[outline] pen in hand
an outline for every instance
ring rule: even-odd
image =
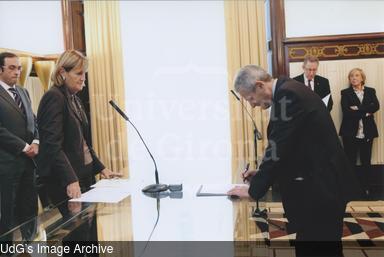
[[[249,169],[250,165],[250,163],[247,163],[246,168],[245,166],[245,170],[242,174],[243,181],[244,183],[248,180],[247,179],[244,175],[246,174]]]

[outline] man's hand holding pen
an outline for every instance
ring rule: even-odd
[[[249,191],[249,186],[247,185],[242,185],[240,186],[236,186],[232,189],[227,192],[228,195],[231,196],[236,196],[240,198],[249,198],[248,189]],[[257,171],[253,170],[251,171],[249,170],[250,164],[251,163],[247,163],[244,172],[241,173],[241,177],[244,183],[249,184],[250,181]]]
[[[249,184],[249,183],[254,175],[255,175],[257,171],[256,170],[252,170],[250,171],[249,169],[250,163],[247,163],[246,167],[244,171],[244,172],[241,173],[241,177],[243,180],[243,182]]]

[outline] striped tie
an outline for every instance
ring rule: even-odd
[[[12,88],[7,89],[13,94],[14,98],[15,101],[18,106],[22,111],[24,113],[23,103],[22,102],[21,98],[19,94],[15,88],[11,87]]]

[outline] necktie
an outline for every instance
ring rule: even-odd
[[[14,100],[18,106],[22,111],[24,114],[24,109],[23,104],[21,98],[19,94],[15,88],[12,87],[8,89],[13,95],[14,96]]]
[[[309,89],[313,90],[312,89],[311,84],[311,80],[308,80],[308,85]]]

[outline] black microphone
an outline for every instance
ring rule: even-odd
[[[230,90],[231,92],[234,96],[241,104],[243,109],[246,111],[252,122],[255,130],[255,134],[258,140],[261,140],[262,139],[262,135],[257,128],[256,124],[252,116],[249,112],[247,108],[245,107],[243,103],[240,99],[238,95],[232,90]]]
[[[258,159],[257,148],[257,140],[261,140],[262,139],[262,135],[261,134],[258,130],[255,122],[253,118],[238,96],[233,90],[230,90],[231,92],[234,96],[241,104],[243,109],[245,109],[249,117],[252,121],[254,128],[254,142],[255,162],[255,168],[258,169],[258,162],[257,157]],[[252,217],[258,217],[262,218],[267,221],[268,221],[266,217],[267,210],[266,209],[262,210],[259,209],[259,199],[257,199],[256,202],[256,208],[252,213]]]
[[[168,190],[168,186],[164,184],[160,184],[159,181],[157,166],[156,162],[153,156],[150,151],[141,135],[134,124],[133,124],[123,111],[119,108],[113,100],[108,101],[112,107],[127,121],[130,123],[135,130],[139,136],[150,156],[154,164],[155,168],[155,176],[156,184],[152,184],[147,186],[142,189],[142,192],[147,193],[153,193],[160,192]]]

